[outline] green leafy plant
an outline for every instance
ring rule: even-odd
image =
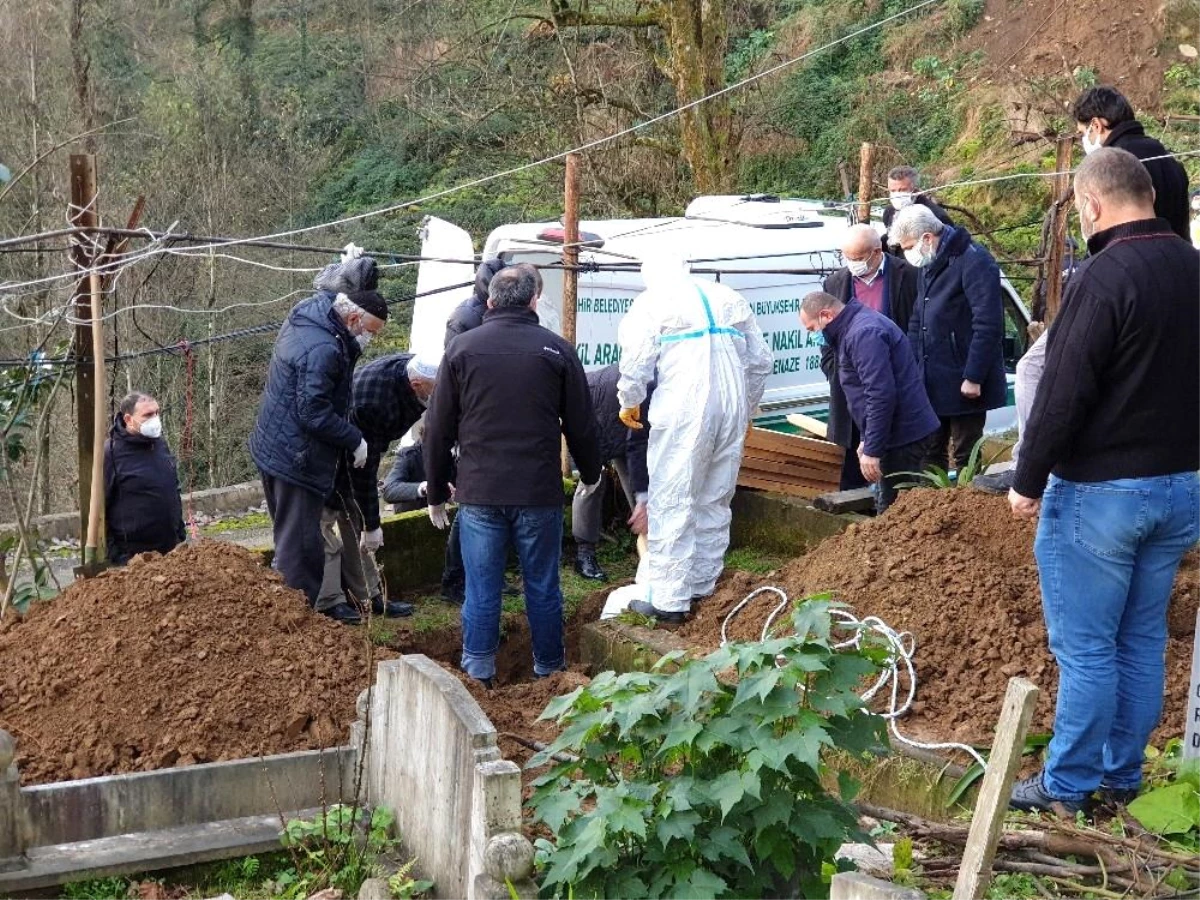
[[[900,483],[899,488],[930,487],[938,489],[945,489],[957,487],[968,487],[976,476],[985,472],[998,457],[1010,448],[1011,444],[999,448],[981,465],[983,447],[988,439],[982,436],[974,445],[965,465],[952,474],[945,469],[937,466],[930,466],[925,472],[905,471],[896,474],[914,477],[919,481]]]
[[[861,652],[833,650],[829,595],[799,601],[792,615],[794,634],[762,642],[728,645],[700,659],[668,653],[651,672],[603,673],[589,684],[551,702],[542,717],[556,719],[562,728],[559,739],[529,762],[529,766],[553,765],[536,783],[531,803],[536,820],[548,827],[556,840],[537,844],[544,892],[585,897],[641,897],[822,896],[827,890],[824,865],[847,838],[866,839],[848,802],[858,785],[844,773],[837,777],[841,798],[827,791],[822,780],[830,774],[821,756],[827,748],[861,755],[885,744],[884,720],[865,710],[856,692],[861,681],[877,672],[879,664]]]
[[[1200,760],[1182,758],[1182,741],[1175,739],[1167,744],[1161,754],[1148,747],[1149,771],[1145,790],[1127,806],[1128,810],[1146,830],[1192,845],[1200,838]]]
[[[978,763],[973,763],[955,783],[945,801],[945,807],[950,808],[959,803],[970,787],[984,775],[984,768]],[[1047,733],[1027,735],[1022,751],[1022,756],[1039,755],[1049,745],[1052,735]],[[990,750],[984,747],[975,747],[986,758]]]
[[[311,820],[294,819],[287,822],[281,841],[291,855],[293,864],[275,877],[276,888],[286,897],[302,897],[328,887],[340,888],[346,895],[356,894],[363,880],[381,874],[376,858],[392,848],[396,842],[390,832],[395,818],[388,810],[377,808],[369,818],[362,807],[339,804],[327,808],[322,816]]]
[[[122,900],[128,896],[131,881],[118,877],[109,877],[68,883],[62,887],[63,896],[69,900]]]
[[[434,886],[434,881],[414,879],[412,875],[417,859],[413,858],[403,865],[388,880],[389,890],[393,897],[403,900],[420,897],[429,892]]]

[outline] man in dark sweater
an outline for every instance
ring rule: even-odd
[[[459,444],[456,490],[467,594],[462,613],[463,638],[462,669],[470,676],[490,685],[500,638],[501,593],[508,547],[515,544],[524,582],[526,606],[532,640],[535,675],[546,675],[566,667],[559,577],[564,496],[561,474],[561,439],[563,435],[588,490],[598,489],[601,465],[595,421],[585,374],[573,345],[539,324],[536,309],[542,286],[539,272],[528,264],[504,268],[492,279],[483,324],[453,339],[446,351],[426,420],[424,447],[429,514],[436,527],[446,528],[453,446]]]
[[[105,445],[104,468],[106,540],[109,563],[122,566],[135,554],[149,551],[166,553],[185,540],[185,535],[176,462],[163,435],[158,401],[146,394],[133,392],[122,400]]]
[[[1049,644],[1061,671],[1053,736],[1044,770],[1013,787],[1012,805],[1021,809],[1053,809],[1074,815],[1096,790],[1108,801],[1127,801],[1138,794],[1144,750],[1162,712],[1167,604],[1180,559],[1200,535],[1200,370],[1196,367],[1200,348],[1200,254],[1155,214],[1152,178],[1137,158],[1121,149],[1105,148],[1092,152],[1076,172],[1075,203],[1091,255],[1068,282],[1061,311],[1049,330],[1045,375],[1037,392],[1010,497],[1015,516],[1040,517],[1035,545]]]
[[[649,485],[647,452],[650,428],[629,429],[619,419],[620,406],[617,391],[620,372],[617,363],[588,373],[587,379],[597,423],[601,459],[612,463],[632,512],[627,523],[635,534],[646,534],[648,527],[647,508]],[[600,567],[595,554],[600,535],[604,491],[587,492],[582,483],[577,488],[572,507],[572,530],[576,545],[575,571],[583,578],[600,581],[607,580],[607,575]],[[654,391],[652,383],[641,406],[643,423],[647,421],[649,403]]]
[[[483,316],[487,309],[488,291],[491,279],[507,265],[501,257],[483,261],[477,270],[475,284],[472,296],[458,305],[452,312],[447,321],[444,343],[446,346],[456,336],[478,327],[483,322]]]
[[[876,486],[876,511],[881,514],[896,498],[896,485],[912,477],[901,473],[917,471],[940,424],[926,394],[906,335],[891,319],[868,308],[854,298],[847,304],[827,292],[810,292],[801,302],[800,322],[809,333],[821,332],[836,358],[836,371],[850,415],[862,437],[859,446],[855,448],[864,479]]]

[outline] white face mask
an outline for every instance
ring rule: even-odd
[[[161,437],[163,430],[161,416],[153,416],[142,423],[139,430],[141,435],[151,439],[156,439]]]
[[[926,266],[932,261],[934,255],[932,251],[928,252],[922,248],[920,241],[913,248],[904,251],[905,259],[912,265],[919,268]]]
[[[369,345],[373,339],[374,335],[369,332],[364,331],[355,335],[355,339],[361,350],[365,350]]]
[[[912,192],[892,192],[890,195],[890,202],[893,208],[897,210],[901,210],[913,204],[913,198],[914,196]]]
[[[1082,145],[1085,155],[1090,155],[1102,147],[1102,141],[1094,141],[1091,137],[1091,126],[1088,126],[1082,137]]]
[[[852,260],[846,259],[846,266],[852,277],[861,278],[867,274],[870,268],[869,260]]]

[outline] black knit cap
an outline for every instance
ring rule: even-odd
[[[348,299],[364,311],[384,321],[388,320],[389,310],[387,303],[379,293],[373,290],[347,293]]]

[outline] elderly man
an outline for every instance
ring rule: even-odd
[[[319,612],[345,602],[347,592],[360,603],[370,602],[373,614],[390,617],[409,616],[413,611],[411,604],[387,601],[373,554],[384,545],[377,483],[380,459],[392,442],[404,436],[423,415],[436,381],[438,361],[405,354],[393,354],[372,361],[358,370],[354,377],[352,419],[369,445],[365,466],[349,469],[349,484],[341,477],[322,514],[322,531],[325,547],[325,571],[317,606]],[[348,470],[342,465],[338,474],[344,476]]]
[[[321,520],[325,499],[333,491],[339,458],[352,453],[354,467],[365,466],[369,448],[359,428],[349,421],[353,369],[362,350],[384,326],[389,312],[385,300],[372,289],[334,296],[322,291],[295,306],[282,327],[276,342],[258,417],[249,441],[250,453],[261,474],[265,495],[274,527],[274,567],[282,573],[287,584],[302,591],[314,607],[321,589],[324,559]],[[327,613],[337,617],[337,607]]]
[[[1195,362],[1200,354],[1200,255],[1155,213],[1152,177],[1131,153],[1108,147],[1091,152],[1076,173],[1073,196],[1090,253],[1068,284],[1061,311],[1049,332],[1045,375],[1034,403],[1010,501],[1017,517],[1040,516],[1035,544],[1049,644],[1061,669],[1053,736],[1044,770],[1014,787],[1011,804],[1020,809],[1052,809],[1074,815],[1098,789],[1105,800],[1125,802],[1137,795],[1142,776],[1143,751],[1162,714],[1167,604],[1180,559],[1200,536],[1200,373]]]
[[[689,614],[693,600],[711,595],[722,569],[729,541],[730,513],[747,428],[762,396],[773,358],[747,300],[728,286],[691,277],[683,259],[664,252],[644,262],[641,270],[647,288],[636,298],[617,331],[621,350],[618,390],[622,421],[632,428],[641,428],[641,409],[651,382],[657,383],[648,414],[653,426],[648,443],[648,550],[638,574],[647,596],[631,602],[631,610],[666,622],[680,622]]]
[[[611,462],[628,501],[632,513],[627,523],[635,534],[645,534],[648,527],[647,507],[649,486],[647,464],[648,428],[628,430],[619,419],[618,383],[620,376],[619,367],[615,364],[588,373],[587,379],[596,416],[602,459]],[[572,507],[572,530],[576,545],[575,571],[582,577],[590,580],[605,581],[607,576],[596,559],[596,548],[599,541],[603,511],[603,491],[587,492],[581,484],[577,488]],[[642,405],[642,418],[646,417],[653,390],[653,384]]]
[[[495,658],[500,638],[501,597],[508,548],[515,545],[524,581],[526,611],[531,633],[535,676],[545,676],[566,667],[559,577],[564,501],[561,474],[561,436],[565,436],[585,486],[598,489],[601,464],[592,405],[582,365],[572,344],[539,324],[536,310],[543,283],[537,269],[525,263],[502,269],[490,282],[488,308],[481,325],[453,339],[447,349],[426,420],[424,446],[429,514],[436,527],[446,528],[453,446],[459,444],[456,490],[461,544],[466,577],[466,597],[462,611],[463,640],[462,669],[470,676],[490,686],[496,670]]]
[[[923,466],[938,466],[949,470],[963,468],[984,431],[987,410],[1005,406],[1007,390],[1002,351],[1003,307],[999,268],[987,250],[973,240],[964,228],[944,225],[928,208],[917,204],[900,211],[893,223],[889,237],[901,247],[908,262],[920,269],[916,305],[908,330],[928,397],[942,424]]]
[[[887,181],[889,196],[889,205],[883,209],[883,221],[885,229],[889,231],[898,212],[915,204],[927,207],[945,226],[953,226],[954,222],[942,207],[925,194],[921,193],[919,188],[920,180],[919,172],[913,167],[902,165],[889,170]],[[897,249],[895,255],[901,255]],[[896,241],[889,242],[894,246]]]
[[[876,486],[876,512],[882,514],[895,499],[897,484],[919,467],[940,424],[925,393],[906,335],[894,322],[852,298],[848,304],[826,292],[812,292],[803,299],[800,310],[801,325],[810,333],[821,332],[835,356],[837,379],[841,385],[845,404],[863,439],[856,450],[863,477]]]
[[[134,555],[144,552],[166,553],[185,540],[185,535],[176,462],[164,437],[159,404],[152,396],[134,391],[121,401],[104,448],[105,522],[108,561],[114,565],[123,565]]]
[[[845,266],[825,278],[823,289],[844,304],[856,299],[864,306],[888,317],[906,334],[914,306],[918,272],[901,257],[892,256],[883,252],[878,231],[864,223],[849,227],[842,241],[841,254]],[[857,454],[861,436],[847,407],[845,395],[837,375],[837,361],[833,348],[826,344],[821,353],[821,367],[830,385],[829,419],[827,439],[847,450],[840,481],[840,490],[859,488],[868,484],[862,475]]]

